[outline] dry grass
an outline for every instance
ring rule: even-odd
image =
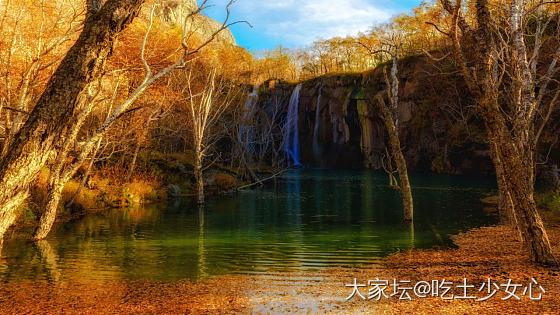
[[[73,208],[80,210],[94,209],[100,207],[100,192],[95,190],[91,190],[86,187],[82,187],[73,204]],[[75,180],[70,180],[65,186],[62,193],[62,202],[65,204],[69,202],[73,198],[81,183]]]
[[[143,203],[147,201],[156,199],[157,195],[153,183],[149,182],[145,180],[133,180],[132,182],[124,185],[123,189],[123,193],[126,200],[131,204],[139,204]]]

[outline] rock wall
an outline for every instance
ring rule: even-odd
[[[493,166],[490,159],[483,122],[473,108],[474,102],[463,80],[459,77],[450,61],[444,61],[436,64],[424,57],[413,57],[401,60],[399,75],[401,82],[399,109],[401,143],[409,166],[412,171],[428,171],[453,174],[493,174]],[[321,77],[302,83],[299,111],[299,126],[302,163],[307,167],[332,168],[381,168],[387,143],[385,127],[372,101],[377,93],[385,89],[382,67],[365,73],[333,75]],[[272,95],[288,95],[295,85],[269,81],[261,91],[261,106],[265,106]],[[551,163],[560,157],[558,150],[554,148],[550,157]],[[552,128],[548,133],[555,134]]]
[[[158,8],[157,16],[159,16],[168,23],[182,27],[185,19],[189,14],[198,8],[197,0],[164,0]],[[222,23],[201,14],[194,17],[186,26],[193,31],[203,39],[209,38],[212,34],[222,26]],[[217,37],[217,41],[225,44],[236,45],[236,41],[230,29],[224,29]]]

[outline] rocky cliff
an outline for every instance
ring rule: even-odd
[[[493,172],[483,122],[474,109],[474,102],[464,82],[455,70],[452,61],[436,63],[424,57],[419,56],[401,60],[399,74],[401,85],[398,110],[401,140],[409,167],[412,171],[431,171],[439,173],[462,174],[475,173],[489,174]],[[382,67],[365,73],[332,75],[303,82],[300,97],[298,121],[302,163],[308,167],[359,168],[364,167],[378,169],[382,167],[387,142],[385,128],[377,110],[372,102],[376,94],[385,89]],[[294,84],[269,84],[261,89],[260,106],[267,108],[273,95],[287,95],[294,88]],[[558,120],[556,116],[546,137],[547,141],[541,150],[545,156],[555,134]],[[560,153],[554,146],[547,164],[560,160]]]
[[[197,0],[164,0],[158,8],[158,16],[159,16],[168,23],[182,27],[186,17],[198,8]],[[187,27],[188,28],[204,39],[208,38],[217,30],[222,26],[222,23],[201,14],[198,14],[188,22]],[[236,45],[236,41],[232,33],[229,29],[224,29],[217,37],[217,41],[225,44]]]

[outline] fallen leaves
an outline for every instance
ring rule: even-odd
[[[33,313],[54,314],[81,314],[85,313],[170,314],[290,313],[311,314],[323,313],[436,314],[531,314],[557,314],[560,303],[560,268],[550,268],[533,265],[527,258],[515,231],[509,226],[495,226],[475,229],[453,237],[457,248],[447,249],[413,250],[390,255],[378,265],[352,269],[336,268],[315,271],[270,273],[262,276],[234,276],[218,277],[198,282],[182,281],[172,283],[162,282],[124,280],[108,282],[65,282],[57,283],[35,282],[17,282],[4,284],[0,289],[0,313],[7,314]],[[400,301],[395,297],[378,301],[364,301],[360,299],[344,300],[352,292],[344,285],[350,283],[355,278],[365,281],[376,279],[423,281],[446,279],[460,284],[465,277],[471,283],[479,285],[488,279],[503,283],[510,279],[514,282],[526,283],[533,277],[547,290],[541,302],[527,299],[502,301],[501,296],[482,302],[467,300],[443,300],[439,298],[428,298]],[[560,223],[549,218],[546,225],[556,257],[560,257]]]

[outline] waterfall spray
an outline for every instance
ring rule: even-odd
[[[240,127],[240,131],[238,135],[240,143],[244,143],[245,147],[248,152],[252,152],[254,148],[252,144],[253,140],[252,124],[250,122],[254,114],[254,108],[258,101],[258,92],[259,86],[254,86],[251,93],[247,97],[245,104],[245,111],[243,115],[243,121]]]
[[[295,88],[291,96],[288,110],[288,114],[286,123],[285,142],[285,150],[288,156],[289,163],[293,163],[292,165],[296,167],[301,167],[302,165],[299,160],[300,156],[300,152],[299,133],[298,129],[299,113],[299,97],[302,86],[299,83]]]

